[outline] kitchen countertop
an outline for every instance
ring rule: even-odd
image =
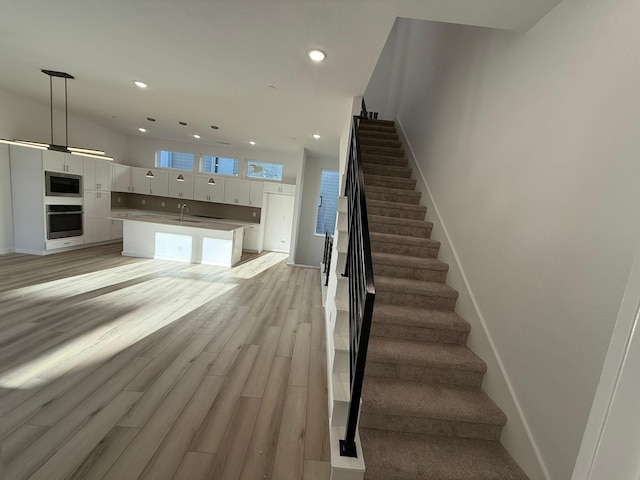
[[[110,218],[115,220],[132,219],[143,217],[154,218],[160,219],[156,223],[176,225],[181,225],[178,219],[180,214],[172,214],[142,210],[122,208],[124,209],[112,209]],[[200,224],[224,224],[238,226],[254,225],[257,226],[261,224],[238,220],[185,215],[184,218],[190,220],[189,222],[184,222],[183,226],[196,226]],[[175,223],[162,221],[162,219],[174,220]],[[232,227],[225,230],[231,230],[236,227]],[[139,220],[142,221],[151,221],[149,220]],[[202,226],[202,228],[211,228]]]
[[[181,223],[179,216],[172,216],[161,214],[142,213],[139,211],[127,211],[127,216],[117,215],[124,212],[112,212],[110,219],[134,221],[166,225],[215,230],[224,231],[230,231],[242,227],[243,225],[222,222],[214,219],[197,217],[185,216]]]

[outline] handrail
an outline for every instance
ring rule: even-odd
[[[333,237],[327,232],[325,232],[325,240],[323,258],[322,262],[324,269],[322,273],[325,274],[325,279],[324,286],[328,286],[330,270],[330,266],[332,257],[333,241]]]
[[[340,440],[340,456],[357,457],[355,438],[360,408],[360,404],[375,295],[375,290],[364,185],[364,181],[358,133],[361,118],[366,118],[367,113],[363,98],[362,105],[362,117],[354,116],[345,190],[348,203],[348,233],[349,237],[346,268],[344,276],[349,278],[349,301],[350,389],[351,393],[344,441]]]

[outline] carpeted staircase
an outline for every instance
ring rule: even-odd
[[[365,185],[376,290],[376,296],[363,392],[363,403],[359,427],[366,467],[365,480],[495,480],[528,479],[499,443],[501,430],[506,421],[505,415],[480,388],[486,364],[465,346],[470,325],[454,312],[458,292],[444,283],[449,266],[438,260],[439,243],[430,239],[432,225],[424,221],[426,208],[420,205],[420,197],[392,121],[362,120],[359,133],[365,178]]]

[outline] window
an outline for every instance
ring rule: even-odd
[[[282,181],[283,169],[283,164],[254,161],[249,160],[247,163],[247,177],[248,177]]]
[[[156,166],[162,168],[168,168],[192,171],[194,170],[194,154],[190,153],[166,151],[162,150],[158,152],[156,160]]]
[[[204,155],[201,160],[201,172],[206,173],[214,173],[224,175],[238,175],[238,159],[220,157],[207,155]]]
[[[338,171],[322,170],[321,175],[319,200],[318,201],[318,212],[315,233],[323,236],[327,232],[333,234],[335,227],[338,202],[339,180]]]

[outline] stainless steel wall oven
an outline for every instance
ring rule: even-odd
[[[47,239],[54,239],[70,237],[83,235],[83,209],[82,205],[47,205]]]

